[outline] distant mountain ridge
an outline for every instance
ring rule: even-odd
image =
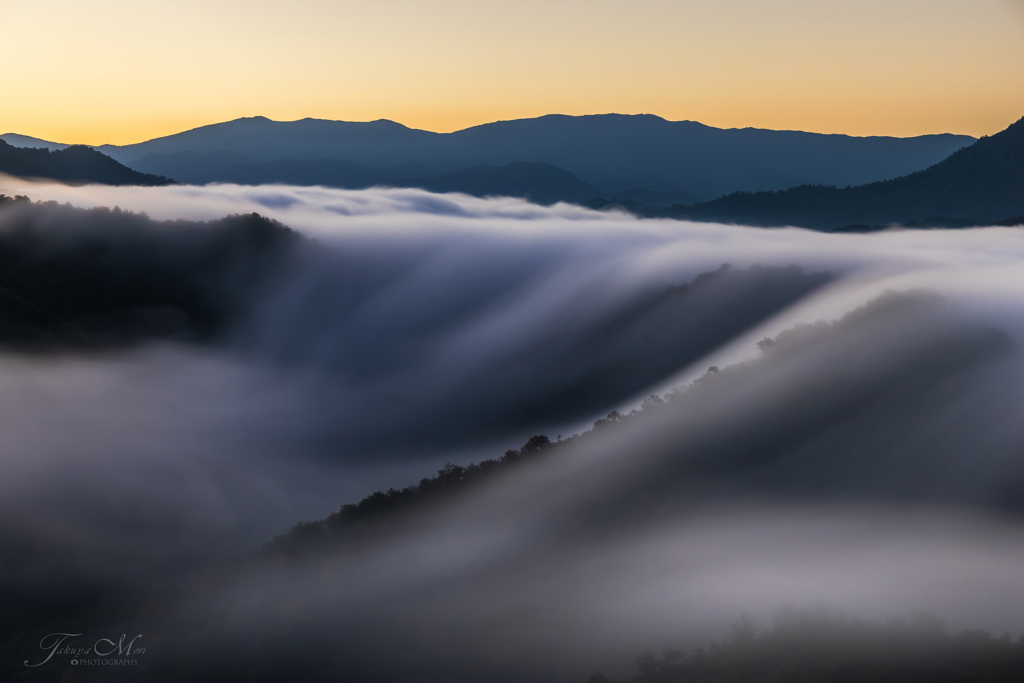
[[[869,229],[895,223],[911,223],[915,226],[959,227],[993,223],[1018,224],[1024,214],[1024,121],[1024,117],[1000,133],[983,138],[932,167],[897,179],[850,188],[803,186],[780,192],[738,193],[709,202],[692,206],[676,206],[662,213],[670,217],[765,226],[789,225],[824,230],[847,228]]]
[[[126,162],[143,175],[125,176],[130,170],[93,151],[92,166],[106,164],[103,179],[53,165],[64,156],[77,158],[92,150],[79,146],[59,150],[0,148],[0,170],[18,175],[119,184],[157,184],[169,177],[188,183],[291,184],[361,189],[375,186],[416,187],[435,192],[460,192],[478,196],[514,196],[541,204],[568,202],[596,208],[622,207],[639,215],[767,226],[790,225],[822,230],[871,230],[891,225],[957,227],[987,223],[1018,224],[1024,210],[1024,121],[977,142],[966,136],[942,135],[913,138],[871,138],[751,129],[718,129],[692,122],[671,122],[651,115],[604,115],[576,117],[554,115],[531,119],[497,122],[447,134],[412,129],[390,121],[362,123],[312,120],[277,122],[257,117],[216,124],[135,145],[97,148]],[[10,134],[1,137],[23,145],[40,144],[57,149],[59,144]]]
[[[445,134],[413,129],[385,120],[362,123],[308,119],[281,123],[261,117],[238,119],[127,146],[102,145],[96,149],[137,170],[172,177],[184,182],[227,182],[221,160],[233,157],[232,167],[289,161],[291,170],[280,169],[274,182],[313,184],[329,184],[331,170],[319,174],[326,161],[344,161],[377,170],[412,164],[422,169],[421,177],[434,176],[474,167],[503,166],[517,162],[548,163],[570,173],[608,197],[640,191],[650,200],[668,203],[679,198],[710,199],[738,191],[782,190],[802,184],[857,185],[905,175],[933,165],[975,140],[971,137],[946,134],[910,138],[864,137],[755,129],[720,129],[689,121],[671,122],[656,116],[607,114],[586,116],[550,115],[532,119],[495,122]]]
[[[167,178],[138,172],[91,148],[84,146],[71,146],[55,151],[44,148],[18,148],[0,139],[0,173],[26,178],[54,180],[66,182],[98,183],[112,185],[132,185],[155,186],[172,184]]]
[[[60,151],[73,145],[52,142],[32,137],[11,133],[0,135],[0,140],[5,142],[14,147],[23,148],[36,148],[47,149],[51,151]]]

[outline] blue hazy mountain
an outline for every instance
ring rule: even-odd
[[[183,182],[226,181],[247,163],[289,162],[289,174],[279,174],[279,181],[330,185],[329,179],[344,170],[325,161],[344,161],[378,171],[411,163],[421,169],[420,177],[435,176],[474,167],[501,167],[517,162],[548,163],[570,173],[608,197],[630,200],[629,192],[665,193],[646,196],[654,204],[666,204],[683,197],[710,199],[738,191],[781,190],[805,184],[856,185],[903,176],[931,166],[975,140],[971,137],[946,134],[910,138],[864,137],[755,129],[720,129],[689,121],[671,122],[654,115],[611,115],[575,116],[556,115],[490,123],[447,134],[418,130],[385,120],[362,123],[308,119],[280,123],[259,116],[220,123],[132,145],[96,148],[136,170],[172,177]]]
[[[288,160],[259,162],[230,152],[223,151],[206,154],[184,152],[168,155],[148,155],[135,166],[141,170],[165,172],[185,182],[197,184],[216,182],[256,185],[276,183],[309,186],[315,185],[349,189],[363,189],[375,186],[420,188],[435,192],[459,192],[480,197],[495,196],[519,197],[540,204],[552,204],[558,202],[603,204],[609,201],[600,192],[571,173],[550,164],[531,162],[516,162],[502,166],[480,165],[438,174],[420,164],[408,163],[388,168],[374,168],[346,160],[322,159],[311,161]]]
[[[28,148],[12,146],[0,139],[0,173],[26,178],[54,180],[75,183],[95,183],[111,185],[166,185],[172,183],[167,178],[138,172],[89,147],[78,145],[70,146],[54,151],[44,148]]]
[[[845,228],[866,229],[897,223],[929,227],[960,227],[1001,222],[1008,224],[1024,224],[1024,118],[999,133],[985,137],[930,168],[897,179],[850,188],[803,186],[780,192],[736,193],[704,204],[674,207],[662,213],[673,217],[766,226],[788,225],[828,230]]]
[[[0,135],[0,140],[5,142],[14,147],[21,148],[37,148],[46,149],[50,151],[60,151],[72,145],[56,143],[32,137],[11,133]]]

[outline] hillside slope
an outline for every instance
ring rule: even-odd
[[[928,169],[893,180],[844,189],[820,186],[801,186],[782,192],[738,193],[713,201],[689,207],[677,206],[665,213],[671,217],[767,226],[789,225],[828,230],[854,225],[881,226],[894,223],[975,224],[993,223],[1024,214],[1024,118],[1000,133],[984,138]]]
[[[96,183],[110,185],[132,185],[155,186],[173,184],[168,178],[138,172],[91,148],[78,145],[55,151],[43,148],[18,148],[0,140],[0,173],[26,178],[44,179],[80,183]]]

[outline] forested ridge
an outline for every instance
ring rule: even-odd
[[[729,637],[689,652],[670,646],[658,656],[648,652],[637,657],[635,674],[624,680],[598,673],[590,677],[588,683],[1012,683],[1024,679],[1024,636],[1015,637],[1008,633],[997,636],[979,629],[950,631],[940,619],[924,613],[881,621],[871,621],[818,609],[788,609],[777,612],[770,627],[760,632],[744,617],[732,625]]]
[[[144,214],[105,208],[81,209],[52,202],[32,202],[26,197],[0,197],[0,348],[23,351],[120,347],[158,339],[209,343],[245,315],[252,298],[301,238],[286,226],[256,214],[231,216],[207,223],[180,221],[171,223],[152,220]]]
[[[172,184],[175,182],[163,176],[138,172],[87,146],[75,145],[55,151],[44,148],[29,148],[15,147],[0,139],[0,173],[30,179],[53,180],[72,183],[92,183],[117,185],[159,186]]]
[[[795,226],[827,231],[846,230],[877,231],[895,223],[911,227],[964,227],[996,224],[1017,225],[1024,222],[1024,118],[997,134],[984,137],[929,168],[898,178],[852,187],[805,185],[774,192],[737,192],[715,200],[690,206],[674,206],[659,213],[664,216],[683,219],[723,222],[757,226]]]

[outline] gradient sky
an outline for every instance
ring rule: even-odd
[[[353,120],[392,119],[413,127],[446,132],[493,120],[529,117],[550,113],[653,113],[672,120],[690,119],[721,127],[754,127],[900,136],[937,132],[992,134],[1024,114],[1024,0],[519,0],[515,2],[391,0],[163,0],[0,0],[1,54],[4,66],[0,105],[0,130],[65,142],[125,144],[242,116],[264,115],[281,121],[308,117]]]

